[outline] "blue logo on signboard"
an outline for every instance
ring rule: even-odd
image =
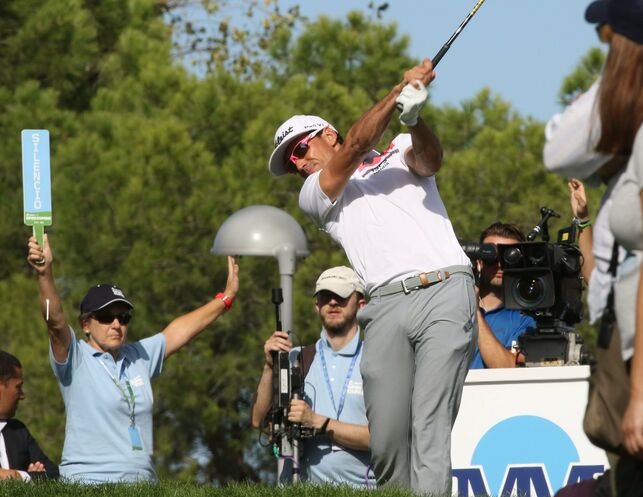
[[[459,496],[487,494],[501,496],[518,495],[535,495],[539,497],[548,497],[556,490],[568,484],[583,480],[603,471],[603,465],[582,465],[576,447],[566,432],[553,422],[537,416],[515,416],[502,421],[493,426],[480,440],[472,455],[470,468],[454,470],[454,475],[457,479],[457,489]]]

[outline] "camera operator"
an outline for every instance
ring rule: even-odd
[[[363,346],[356,317],[357,311],[365,305],[364,289],[354,271],[348,267],[340,266],[325,270],[317,280],[315,291],[315,307],[323,325],[320,338],[314,345],[314,357],[306,373],[306,364],[301,364],[305,374],[304,383],[304,400],[292,399],[288,415],[288,420],[314,430],[313,437],[304,439],[301,463],[303,480],[315,483],[335,483],[366,487],[376,484],[370,468],[369,435],[363,395],[360,363]],[[252,425],[256,428],[261,428],[271,407],[273,352],[288,351],[293,364],[301,348],[293,348],[286,332],[276,331],[264,344],[265,361],[251,412]]]
[[[475,262],[479,276],[478,290],[479,302],[477,314],[479,329],[477,346],[469,369],[496,368],[512,368],[525,360],[517,346],[518,337],[529,329],[536,328],[536,323],[533,318],[524,314],[520,310],[505,309],[504,302],[502,275],[502,270],[498,261],[490,262],[479,259]],[[515,225],[496,222],[491,225],[482,232],[480,238],[480,243],[487,244],[513,244],[525,241],[525,236]]]

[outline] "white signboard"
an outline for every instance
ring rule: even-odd
[[[551,497],[560,487],[602,474],[609,464],[604,452],[590,443],[582,429],[582,420],[587,400],[589,366],[566,366],[505,369],[471,370],[466,379],[461,405],[452,435],[453,495],[468,496],[489,495],[506,496]]]

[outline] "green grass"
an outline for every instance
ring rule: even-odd
[[[335,486],[301,485],[285,487],[275,487],[263,485],[245,484],[234,484],[222,487],[181,482],[162,482],[158,484],[116,484],[84,485],[64,483],[55,481],[38,483],[25,483],[13,481],[0,481],[0,497],[56,497],[63,496],[86,497],[268,497],[276,496],[285,497],[356,497],[360,496],[379,497],[417,497],[412,492],[392,489],[368,490],[359,490],[344,486]]]

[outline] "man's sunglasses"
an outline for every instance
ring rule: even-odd
[[[115,313],[109,310],[98,310],[100,311],[93,312],[91,316],[97,321],[102,324],[111,324],[116,318],[122,324],[128,324],[132,318],[132,313],[128,312]]]
[[[318,130],[307,135],[299,141],[296,144],[293,148],[287,163],[288,170],[292,173],[297,173],[296,162],[298,160],[304,158],[308,150],[310,141],[314,138],[318,136],[323,130]]]

